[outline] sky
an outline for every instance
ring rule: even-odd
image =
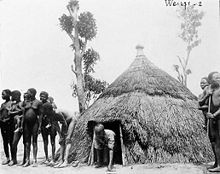
[[[59,108],[68,109],[74,111],[78,110],[77,100],[71,96],[72,92],[70,86],[75,75],[70,70],[73,59],[73,53],[70,47],[71,41],[65,32],[61,30],[58,19],[64,13],[68,14],[66,7],[68,0],[0,0],[0,90],[8,88],[12,90],[18,89],[23,93],[29,88],[33,87],[37,89],[37,99],[41,90],[48,91],[50,95],[54,97],[55,101]],[[79,0],[80,10],[79,12],[90,11],[96,20],[98,31],[96,38],[88,43],[88,48],[92,47],[99,53],[101,59],[95,67],[96,72],[93,76],[111,83],[121,74],[126,70],[135,58],[136,54],[135,45],[140,44],[144,46],[144,52],[147,58],[160,68],[176,78],[176,74],[173,68],[173,64],[178,64],[177,56],[181,57],[185,56],[185,43],[177,36],[180,32],[180,21],[177,16],[177,7],[171,6],[166,6],[165,0]],[[202,21],[202,25],[199,29],[199,36],[202,41],[200,45],[191,51],[189,66],[193,73],[188,77],[188,88],[197,96],[201,91],[199,84],[201,77],[206,76],[212,71],[220,71],[220,25],[218,4],[218,0],[187,0],[193,3],[197,3],[201,1],[202,6],[197,6],[197,9],[204,11],[205,15]],[[0,99],[0,103],[4,102]]]

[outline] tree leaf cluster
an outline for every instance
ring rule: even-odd
[[[94,70],[94,66],[99,59],[100,61],[100,56],[94,49],[91,48],[87,49],[85,53],[83,55],[83,59],[84,69],[83,67],[85,74],[88,74],[92,72],[92,73],[96,72]]]
[[[179,62],[180,65],[173,65],[174,69],[177,73],[177,78],[183,85],[187,86],[187,76],[192,73],[191,69],[188,68],[188,65],[190,54],[193,48],[197,47],[201,42],[201,39],[199,39],[198,34],[198,27],[202,25],[201,21],[204,15],[204,12],[194,8],[196,7],[193,5],[190,6],[189,5],[186,9],[182,7],[178,11],[177,10],[179,19],[181,19],[181,24],[180,26],[181,32],[179,35],[179,36],[186,44],[186,56],[181,58],[178,56],[177,55]]]
[[[178,17],[182,20],[181,27],[181,32],[179,36],[182,40],[188,44],[188,45],[187,49],[191,50],[193,48],[197,46],[198,46],[201,41],[198,37],[198,27],[201,26],[201,20],[203,17],[205,12],[201,11],[199,13],[198,9],[195,9],[195,6],[191,5],[193,6],[189,6],[185,9],[182,9],[182,8],[178,11],[179,13]]]
[[[78,30],[80,37],[85,38],[87,40],[91,40],[96,36],[97,32],[97,28],[95,20],[92,14],[93,13],[88,12],[84,12],[80,14],[78,23],[77,24]]]
[[[73,30],[73,23],[71,17],[72,16],[66,16],[68,15],[64,14],[59,18],[60,24],[60,25],[62,29],[63,30],[67,32],[67,34],[71,34]]]

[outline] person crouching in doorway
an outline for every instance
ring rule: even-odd
[[[102,166],[101,160],[103,155],[102,151],[103,152],[104,152],[103,149],[107,148],[109,152],[109,161],[107,170],[110,171],[112,171],[113,167],[113,156],[115,140],[115,134],[112,130],[106,129],[105,130],[103,125],[99,123],[99,124],[96,125],[94,129],[94,142],[93,140],[95,150],[96,150],[97,161],[97,165],[94,167],[98,168]]]

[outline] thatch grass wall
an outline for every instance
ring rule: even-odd
[[[87,124],[89,120],[94,120],[102,122],[107,122],[117,120],[120,118],[123,130],[124,143],[126,147],[126,157],[129,163],[140,162],[201,162],[205,160],[204,157],[211,160],[211,151],[208,140],[202,126],[204,121],[201,113],[197,109],[197,105],[195,101],[189,100],[184,101],[180,99],[176,99],[164,96],[162,97],[156,96],[152,97],[140,92],[135,92],[131,93],[127,93],[114,98],[115,97],[102,98],[96,101],[92,107],[87,110],[86,115],[81,116],[76,127],[77,132],[74,135],[74,139],[73,148],[76,153],[76,158],[85,162],[87,160],[91,146],[91,139],[87,132],[87,131],[92,132],[92,128],[88,128]],[[137,142],[141,148],[141,149],[137,146]],[[137,148],[139,152],[137,155]]]
[[[120,120],[122,126],[123,140],[126,148],[126,152],[125,156],[128,163],[169,162],[201,162],[212,159],[212,153],[206,133],[203,129],[204,122],[202,113],[197,108],[197,103],[196,98],[187,88],[183,86],[175,79],[165,72],[155,66],[144,56],[138,56],[129,68],[111,84],[86,112],[79,118],[74,135],[73,140],[70,159],[75,158],[85,163],[88,159],[92,143],[91,138],[92,126],[88,126],[88,122],[92,120],[98,122],[108,122]]]

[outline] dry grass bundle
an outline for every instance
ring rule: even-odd
[[[122,127],[123,139],[125,146],[125,156],[128,163],[169,162],[201,162],[211,159],[212,155],[211,149],[203,127],[204,122],[202,113],[197,108],[197,103],[196,98],[187,88],[183,86],[175,79],[152,64],[145,56],[142,55],[137,57],[128,69],[112,83],[85,113],[80,117],[76,126],[76,131],[74,134],[72,146],[72,154],[77,154],[74,157],[83,162],[87,161],[89,156],[91,145],[91,139],[92,125],[88,125],[89,121],[106,122],[120,121]]]

